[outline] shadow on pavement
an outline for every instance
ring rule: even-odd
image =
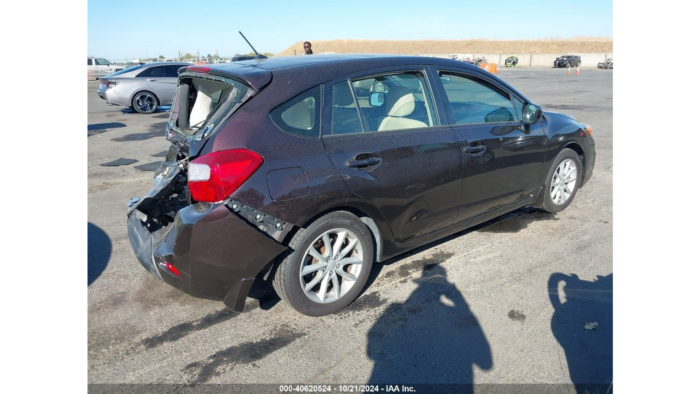
[[[548,284],[549,296],[555,311],[552,317],[551,328],[555,337],[564,350],[571,380],[575,384],[577,393],[607,393],[613,378],[613,350],[612,346],[613,324],[613,275],[599,276],[593,281],[582,280],[575,274],[567,275],[560,273],[555,273],[550,276]]]
[[[491,369],[493,363],[490,346],[479,324],[462,295],[453,283],[448,282],[445,269],[437,265],[428,265],[423,268],[422,277],[414,280],[420,285],[409,297],[405,303],[392,303],[368,332],[367,356],[375,361],[374,368],[367,384],[426,383],[450,383],[473,384],[473,364],[484,370]]]
[[[108,123],[103,123],[88,125],[87,128],[88,131],[95,131],[99,130],[110,129],[126,127],[127,126],[123,123],[117,122],[112,122]]]
[[[102,273],[105,269],[111,256],[112,248],[111,242],[107,234],[100,228],[92,223],[88,222],[88,286],[90,286]]]

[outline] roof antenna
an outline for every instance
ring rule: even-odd
[[[240,30],[239,33],[253,50],[253,51],[256,55],[256,59],[258,59],[260,55],[259,54],[246,38]]]

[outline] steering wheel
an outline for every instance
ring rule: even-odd
[[[387,87],[380,81],[375,81],[371,87],[370,90],[370,92],[374,92],[385,93],[388,91]]]

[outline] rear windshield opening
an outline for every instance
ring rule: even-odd
[[[171,128],[185,135],[193,135],[202,130],[210,131],[219,124],[235,105],[240,103],[247,89],[243,84],[230,80],[226,81],[193,76],[181,75],[177,92],[173,104],[171,114]]]

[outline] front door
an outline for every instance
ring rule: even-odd
[[[456,221],[460,199],[461,177],[461,160],[456,135],[450,127],[440,127],[433,98],[424,72],[416,70],[396,72],[337,81],[326,85],[325,118],[323,133],[324,146],[333,164],[345,181],[351,192],[376,206],[390,226],[397,242],[402,243],[448,226]]]
[[[519,99],[511,96],[506,89],[478,76],[446,71],[440,71],[440,78],[446,97],[448,110],[454,124],[454,130],[460,142],[463,179],[462,183],[461,220],[469,219],[529,198],[540,187],[538,183],[545,157],[545,138],[543,130],[539,125],[523,125],[515,105]],[[517,108],[523,108],[520,102]]]

